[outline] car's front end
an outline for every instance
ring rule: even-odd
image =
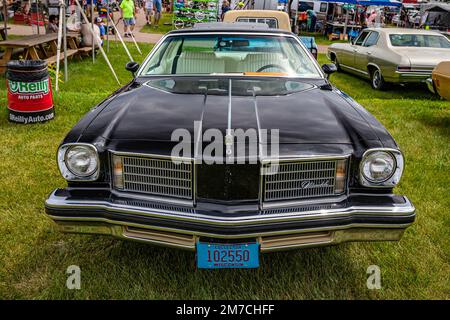
[[[87,128],[73,130],[59,148],[58,162],[62,175],[68,182],[68,188],[54,190],[46,201],[46,212],[66,232],[107,234],[122,238],[194,250],[197,242],[257,242],[262,252],[334,244],[349,241],[399,240],[406,228],[415,220],[415,208],[405,196],[395,195],[392,190],[399,182],[404,166],[403,156],[385,129],[352,100],[340,92],[320,87],[324,80],[309,81],[288,94],[264,95],[264,90],[272,90],[276,85],[299,80],[274,78],[212,78],[209,83],[220,84],[206,95],[199,93],[203,85],[210,85],[204,80],[197,81],[189,78],[155,80],[139,79],[117,98],[98,107],[81,122],[90,123]],[[218,127],[225,140],[229,107],[233,110],[230,115],[234,130],[241,129],[249,143],[254,125],[257,146],[253,151],[247,145],[239,162],[228,162],[226,145],[221,145],[222,153],[212,163],[205,154],[211,141],[210,132]],[[178,126],[192,139],[185,143],[190,154],[180,157],[171,154],[178,144],[171,139]],[[245,87],[258,85],[263,95],[254,97]],[[261,134],[267,134],[270,138],[274,129],[280,130],[269,144]],[[228,82],[240,91],[229,96]],[[233,147],[239,150],[238,131],[235,131]],[[174,83],[181,88],[182,92],[170,92]],[[153,122],[142,116],[145,109],[153,118]],[[162,111],[169,105],[173,106],[170,111]],[[276,153],[268,152],[276,146]]]
[[[403,157],[394,140],[380,123],[352,99],[331,86],[318,66],[294,35],[263,30],[254,34],[231,30],[201,31],[195,32],[184,31],[174,33],[161,42],[140,69],[136,78],[128,85],[87,114],[69,133],[58,150],[58,166],[69,187],[53,191],[45,202],[46,212],[65,232],[105,234],[127,239],[198,251],[199,266],[214,267],[207,261],[225,259],[225,266],[237,266],[228,259],[245,259],[247,248],[256,248],[254,253],[333,244],[350,241],[399,240],[405,229],[415,220],[415,209],[407,197],[393,194],[393,188],[399,183],[404,167]],[[285,50],[297,50],[298,59],[283,60]],[[173,54],[174,58],[167,62],[161,56]],[[323,70],[330,73],[333,68],[329,67]],[[291,70],[302,70],[297,75]]]

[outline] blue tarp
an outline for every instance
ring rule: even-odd
[[[388,0],[357,0],[357,3],[361,5],[371,6],[369,5],[378,6],[394,6],[398,7],[403,5],[402,4],[400,1]]]
[[[341,3],[356,4],[370,6],[370,5],[379,6],[400,6],[402,5],[401,1],[395,0],[325,0],[325,1],[333,3]]]

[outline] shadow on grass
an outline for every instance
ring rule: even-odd
[[[7,298],[46,298],[69,299],[73,298],[86,299],[98,298],[103,299],[278,299],[312,299],[366,297],[363,292],[365,284],[365,270],[357,270],[349,255],[349,245],[299,250],[261,255],[261,265],[259,269],[240,269],[200,270],[195,268],[195,253],[152,246],[139,243],[122,241],[107,237],[95,236],[65,235],[48,231],[40,234],[23,261],[18,262],[6,281],[13,290],[8,291]],[[70,265],[77,265],[81,267],[82,290],[67,290],[66,285],[66,268]],[[34,274],[39,275],[40,281],[32,278]]]

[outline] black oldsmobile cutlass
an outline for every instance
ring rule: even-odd
[[[104,234],[126,239],[197,251],[198,266],[204,268],[227,267],[257,267],[259,253],[303,247],[327,245],[350,241],[399,240],[405,230],[415,219],[415,208],[405,196],[393,194],[393,188],[399,183],[404,165],[403,156],[392,136],[373,116],[351,98],[331,85],[327,78],[335,69],[334,65],[319,66],[297,37],[291,33],[253,24],[222,24],[218,22],[170,32],[157,44],[141,66],[130,62],[126,68],[135,74],[133,80],[90,111],[68,134],[60,146],[57,159],[61,173],[68,183],[68,187],[54,190],[45,202],[46,213],[66,232]]]

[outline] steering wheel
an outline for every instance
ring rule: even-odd
[[[282,66],[281,66],[277,64],[270,64],[266,65],[258,69],[256,72],[262,72],[267,69],[272,68],[277,68],[285,72],[288,72],[288,70]]]

